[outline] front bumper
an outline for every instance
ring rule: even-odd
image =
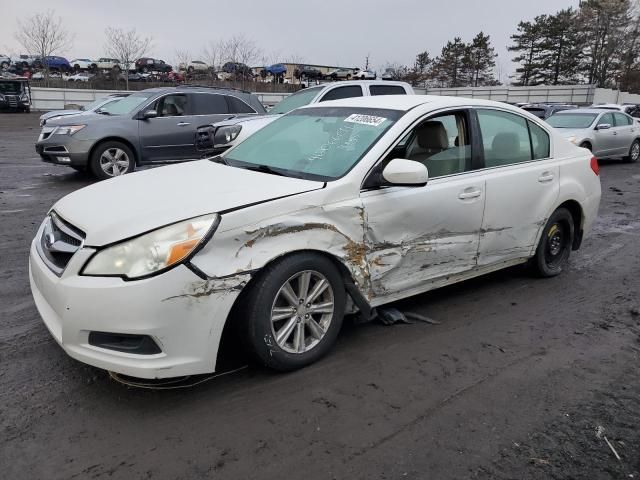
[[[41,159],[46,162],[64,165],[83,166],[87,166],[89,159],[90,150],[93,145],[93,141],[82,139],[73,135],[60,135],[50,134],[54,127],[47,127],[45,124],[35,146],[36,152],[40,155]]]
[[[31,247],[29,266],[30,285],[36,306],[46,326],[59,345],[73,358],[96,367],[139,378],[162,378],[215,372],[218,349],[224,325],[239,292],[238,288],[222,289],[211,280],[206,282],[182,265],[158,276],[136,281],[125,281],[120,278],[78,276],[79,271],[95,250],[90,248],[82,248],[76,252],[60,277],[56,276],[41,259],[36,249],[34,240]],[[127,353],[94,346],[89,343],[89,335],[91,331],[150,336],[161,349],[161,353],[147,355]]]

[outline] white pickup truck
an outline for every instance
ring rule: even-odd
[[[306,88],[288,96],[272,108],[267,115],[257,115],[232,118],[198,128],[196,144],[199,151],[216,154],[226,150],[238,143],[284,114],[302,106],[325,101],[364,96],[397,95],[415,95],[413,88],[407,82],[387,81],[355,81],[347,81],[333,82]]]

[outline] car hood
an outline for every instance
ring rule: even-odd
[[[86,233],[85,242],[86,246],[104,246],[179,221],[211,213],[241,208],[278,198],[318,189],[325,185],[321,182],[273,175],[236,168],[206,160],[201,160],[183,164],[167,166],[139,172],[101,182],[76,191],[64,197],[52,207],[61,217]]]
[[[81,110],[57,110],[53,111],[47,112],[40,116],[41,120],[54,118],[55,117],[56,117],[81,114],[86,113],[85,111]]]
[[[55,126],[68,125],[82,123],[89,123],[93,124],[100,123],[106,123],[118,120],[115,119],[122,119],[124,115],[106,115],[98,114],[94,112],[83,111],[68,118],[70,115],[65,115],[58,118],[52,118],[46,122],[46,126]]]

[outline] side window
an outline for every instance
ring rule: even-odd
[[[627,126],[631,124],[630,118],[621,113],[613,113],[615,122],[616,127],[617,126]]]
[[[381,95],[405,95],[406,93],[405,89],[401,86],[397,85],[370,85],[369,88],[370,93],[372,96]]]
[[[455,112],[431,118],[414,128],[410,135],[406,149],[406,158],[423,163],[427,167],[430,178],[438,177],[455,174],[471,170],[471,150],[469,130],[466,120],[466,115],[462,112]]]
[[[244,102],[236,97],[232,96],[227,96],[227,100],[229,104],[229,113],[256,113],[254,109]]]
[[[484,151],[485,167],[494,167],[524,162],[532,160],[532,155],[527,120],[515,114],[496,110],[478,109],[477,111]]]
[[[224,114],[229,113],[229,108],[224,95],[203,93],[194,94],[195,99],[194,104],[194,115],[203,115]]]
[[[533,159],[542,159],[550,157],[550,138],[546,131],[539,126],[532,122],[528,121],[528,124],[531,137],[531,145],[533,152]]]
[[[351,85],[353,86],[348,86],[335,88],[326,93],[319,101],[326,101],[347,98],[358,97],[363,96],[362,90],[360,86],[356,85]]]
[[[187,104],[187,97],[184,95],[170,95],[160,98],[156,104],[156,108],[159,117],[166,117],[181,116],[185,115]]]
[[[603,115],[598,122],[598,124],[608,124],[613,127],[615,125],[614,122],[613,114],[612,113],[608,113],[604,115]]]

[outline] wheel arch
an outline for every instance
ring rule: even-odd
[[[93,155],[97,148],[102,144],[106,142],[115,141],[120,142],[126,145],[132,151],[134,156],[134,160],[137,166],[140,164],[140,155],[137,149],[132,142],[122,137],[118,136],[110,136],[101,139],[94,144],[91,148],[89,152],[88,159],[88,163],[90,162]]]
[[[574,232],[575,232],[572,245],[572,250],[577,250],[580,248],[582,240],[584,220],[584,211],[579,202],[573,199],[564,201],[553,210],[555,211],[561,208],[564,208],[568,210],[572,217],[574,225]]]

